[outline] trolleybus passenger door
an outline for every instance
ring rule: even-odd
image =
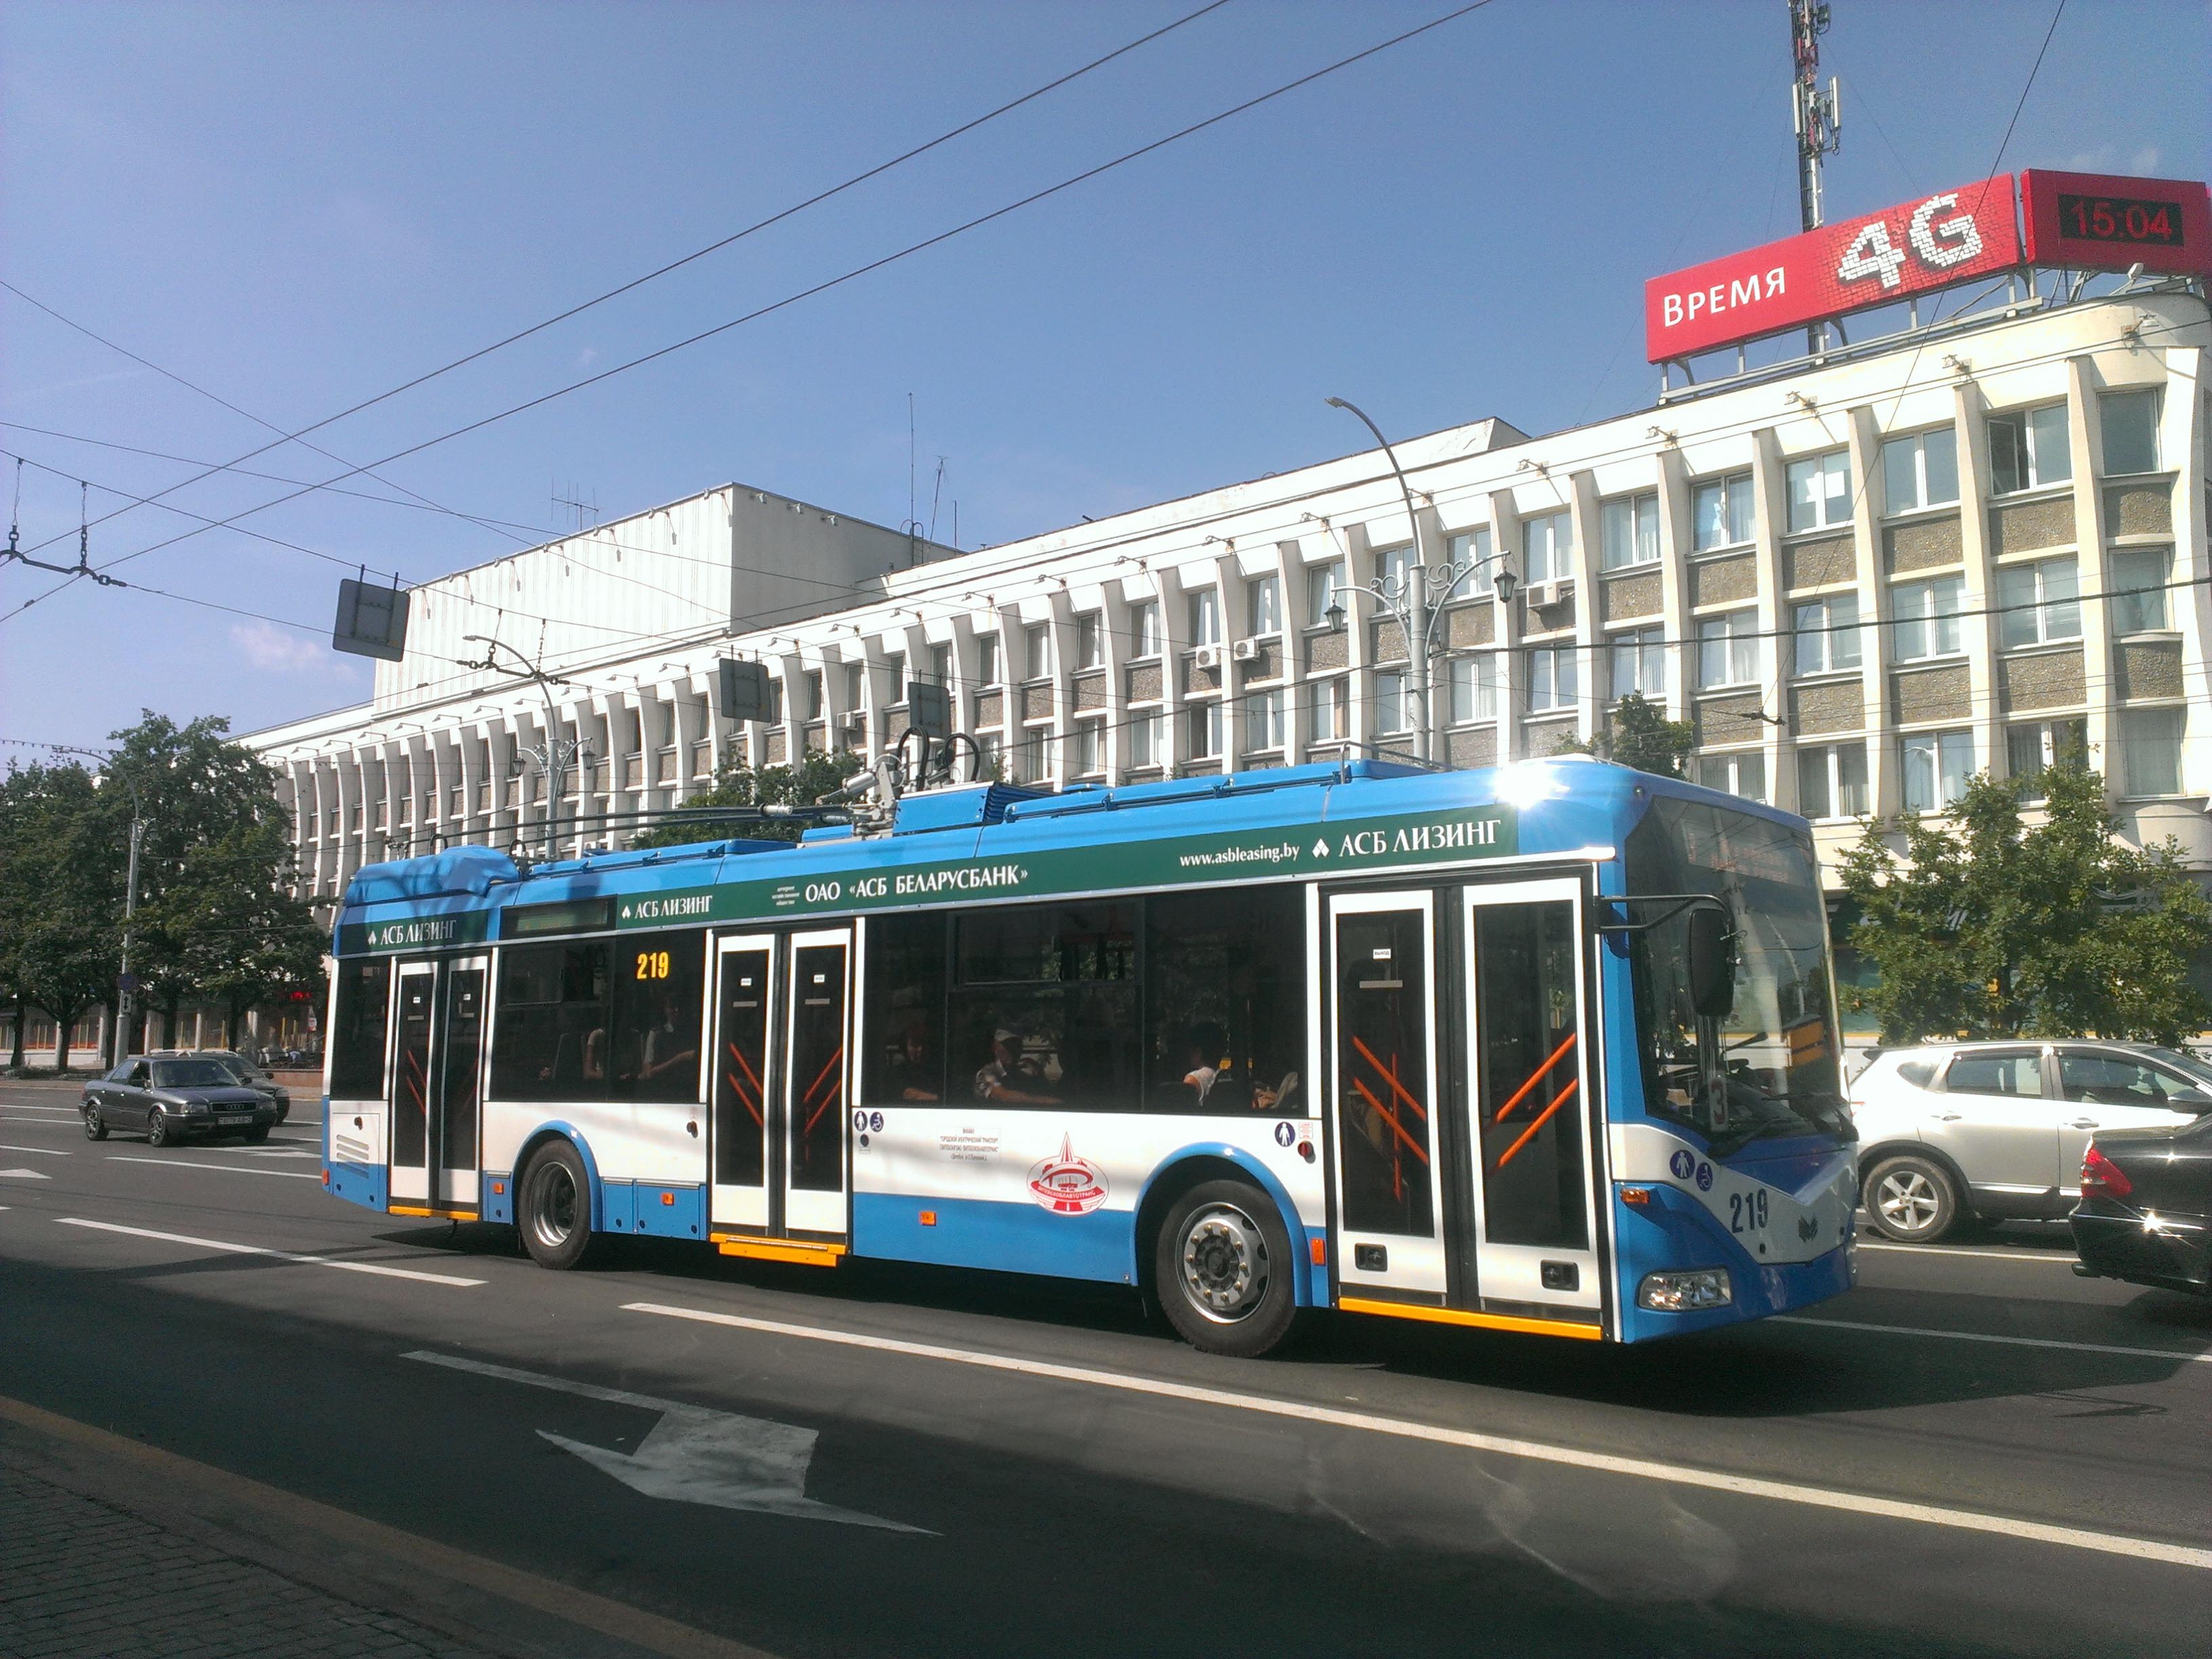
[[[489,980],[489,957],[471,957],[444,963],[441,970],[436,1048],[436,1086],[433,1092],[429,1142],[434,1155],[434,1206],[477,1209],[482,1201],[478,1152],[481,1074]]]
[[[1587,969],[1583,888],[1576,879],[1548,879],[1468,887],[1463,897],[1469,1076],[1466,1097],[1474,1116],[1469,1139],[1479,1171],[1474,1183],[1477,1291],[1486,1311],[1557,1310],[1549,1316],[1594,1316],[1601,1310],[1592,1176],[1592,1137],[1604,1119],[1591,1105],[1596,1085],[1591,1014],[1586,1005]]]
[[[392,1200],[426,1206],[429,1200],[429,1124],[434,1054],[434,1016],[437,964],[427,961],[400,965],[396,1000],[397,1042],[390,1087],[389,1194]]]
[[[848,1230],[847,1118],[850,1096],[848,1015],[852,933],[849,927],[796,933],[787,939],[784,1064],[777,1093],[785,1116],[778,1139],[784,1231],[843,1237]]]
[[[1425,892],[1336,894],[1328,902],[1336,1195],[1335,1259],[1341,1295],[1349,1299],[1370,1291],[1410,1292],[1425,1301],[1440,1298],[1448,1287],[1437,1164],[1443,1151],[1436,1127],[1437,1089],[1433,900]]]
[[[775,939],[769,934],[721,939],[717,945],[712,1107],[708,1151],[711,1224],[764,1229],[769,1225],[769,1127],[775,1074],[770,1055]]]

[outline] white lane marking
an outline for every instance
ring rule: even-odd
[[[812,1430],[428,1351],[412,1351],[403,1358],[487,1376],[657,1412],[661,1418],[632,1453],[618,1452],[538,1430],[538,1435],[646,1495],[661,1498],[913,1533],[927,1530],[811,1500],[804,1495],[806,1475],[818,1433]]]
[[[1350,1428],[1482,1452],[1878,1517],[1927,1523],[2212,1571],[2212,1549],[2052,1525],[1987,1513],[1946,1508],[1586,1450],[1128,1375],[665,1304],[637,1303],[622,1305],[627,1310],[971,1365]]]
[[[209,1164],[180,1158],[150,1158],[110,1154],[108,1160],[153,1165],[170,1169],[185,1169],[306,1179],[319,1179],[318,1173],[284,1171],[245,1166]]]
[[[1918,1246],[1893,1243],[1878,1244],[1862,1243],[1860,1249],[1872,1251],[1929,1254],[1948,1257],[1968,1257],[2030,1263],[2071,1266],[2076,1258],[2073,1255],[2021,1251],[1985,1250],[1936,1246]]]
[[[38,1155],[66,1157],[72,1155],[70,1151],[58,1149],[0,1144],[0,1151],[28,1153]]]
[[[41,1172],[27,1168],[0,1169],[0,1178],[11,1178],[33,1180],[47,1180],[52,1178]]]
[[[5,1109],[10,1113],[44,1113],[73,1120],[82,1116],[82,1108],[55,1108],[34,1106],[9,1102]],[[25,1117],[11,1121],[46,1123],[46,1118]]]
[[[273,1258],[288,1261],[374,1275],[457,1286],[479,1286],[486,1280],[332,1258],[150,1230],[79,1218],[57,1218],[57,1224],[235,1254]]]
[[[244,1154],[265,1158],[302,1159],[315,1156],[307,1151],[287,1148],[252,1148]]]
[[[1773,1316],[1773,1322],[1795,1325],[1956,1340],[2212,1364],[2212,1353],[2116,1346],[2058,1340],[1906,1327],[1796,1316]]]

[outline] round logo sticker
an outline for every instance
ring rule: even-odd
[[[1296,1137],[1294,1126],[1288,1121],[1278,1122],[1274,1131],[1274,1139],[1279,1146],[1287,1148],[1292,1145]]]
[[[875,1132],[881,1132],[884,1127],[884,1117],[880,1110],[869,1115],[869,1127]]]
[[[1696,1184],[1701,1191],[1710,1191],[1713,1183],[1713,1170],[1711,1163],[1699,1161],[1696,1172]]]
[[[865,1131],[868,1127],[868,1114],[864,1110],[856,1109],[854,1114],[854,1127],[856,1131]]]
[[[1047,1158],[1032,1166],[1029,1184],[1035,1201],[1052,1212],[1067,1215],[1085,1214],[1095,1210],[1107,1199],[1109,1190],[1103,1176],[1093,1164],[1072,1152],[1072,1138],[1064,1137],[1062,1149],[1057,1156]]]
[[[1692,1177],[1694,1172],[1696,1160],[1691,1152],[1682,1148],[1673,1154],[1670,1162],[1671,1171],[1677,1179],[1686,1180]]]

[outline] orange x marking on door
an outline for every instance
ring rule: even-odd
[[[1352,1040],[1360,1054],[1384,1079],[1394,1095],[1399,1098],[1425,1123],[1427,1115],[1422,1103],[1403,1086],[1396,1074],[1394,1066],[1379,1059],[1356,1034]]]
[[[1569,1050],[1572,1048],[1577,1040],[1577,1033],[1571,1032],[1565,1039],[1496,1114],[1493,1121],[1503,1121]]]

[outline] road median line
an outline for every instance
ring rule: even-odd
[[[355,1273],[459,1287],[482,1286],[487,1280],[366,1262],[343,1261],[319,1255],[136,1227],[81,1218],[56,1218],[57,1224],[109,1233],[180,1244],[227,1253],[266,1258]]]
[[[110,1153],[106,1161],[145,1164],[168,1169],[190,1169],[207,1171],[278,1176],[284,1178],[320,1180],[319,1175],[314,1173],[261,1169],[246,1166],[234,1166],[203,1164],[179,1158],[149,1158]]]
[[[963,1364],[1345,1428],[1566,1467],[1884,1519],[1908,1521],[2212,1571],[2212,1548],[2104,1534],[1977,1511],[1959,1510],[1603,1453],[1115,1372],[667,1304],[630,1302],[623,1310],[702,1323]]]

